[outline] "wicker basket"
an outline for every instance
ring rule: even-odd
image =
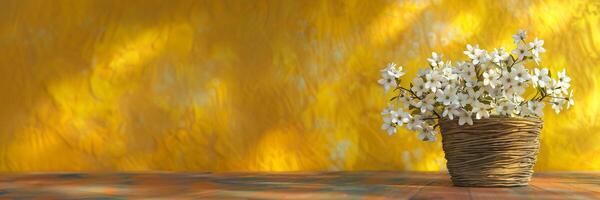
[[[539,135],[544,122],[535,118],[523,118],[491,117],[487,119],[475,120],[473,125],[468,125],[459,126],[457,120],[441,120],[440,125],[442,136],[442,141],[449,172],[455,186],[496,187],[526,186],[531,178],[539,147]]]

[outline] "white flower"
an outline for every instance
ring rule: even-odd
[[[479,49],[479,45],[471,46],[473,45],[468,44],[466,45],[467,49],[468,50],[464,51],[464,54],[468,56],[469,58],[474,59],[476,58],[475,54],[475,50]]]
[[[490,106],[481,102],[477,101],[472,106],[472,112],[475,113],[475,118],[477,119],[488,118],[490,117],[490,113],[489,112]]]
[[[567,94],[567,91],[570,86],[570,84],[571,78],[566,75],[566,69],[562,69],[564,70],[561,72],[559,70],[558,75],[558,79],[557,86],[560,87],[560,88],[564,94]]]
[[[518,104],[515,109],[515,110],[519,116],[531,116],[532,114],[528,107],[528,104],[526,103],[521,103],[523,104]]]
[[[473,103],[473,98],[472,98],[468,95],[470,94],[460,93],[456,96],[458,97],[457,99],[460,105],[464,107],[464,105],[465,107],[468,103],[469,105]]]
[[[489,59],[490,61],[490,57],[485,50],[477,49],[476,48],[474,54],[475,58],[473,58],[472,62],[474,65],[486,63]]]
[[[382,79],[378,80],[378,83],[384,87],[384,92],[386,93],[391,89],[396,87],[397,85],[396,79],[399,78],[405,74],[402,70],[402,66],[400,66],[397,70],[396,68],[396,64],[392,63],[389,63],[386,68],[385,68],[380,71],[381,73]]]
[[[537,54],[532,54],[532,57],[536,64],[537,64],[538,66],[541,61],[541,59],[539,55]]]
[[[422,127],[423,121],[417,116],[413,116],[415,117],[410,118],[406,125],[407,129],[411,130],[413,131],[422,129]]]
[[[435,101],[435,97],[434,93],[430,93],[426,95],[422,100],[420,108],[421,112],[424,113],[428,111],[432,111],[434,108]]]
[[[510,57],[510,54],[507,53],[504,48],[500,48],[498,49],[494,49],[494,50],[491,55],[492,59],[492,62],[496,63],[497,65],[501,65],[501,63],[508,61]]]
[[[443,68],[442,69],[442,76],[449,82],[455,82],[453,81],[457,80],[458,76],[456,73],[455,74],[451,65],[451,62],[447,62],[445,67]]]
[[[378,79],[378,83],[384,87],[384,93],[386,93],[391,89],[396,87],[397,85],[397,83],[394,77],[390,75],[386,72],[382,72],[382,77],[379,81]]]
[[[399,78],[405,74],[403,71],[403,67],[401,66],[397,68],[395,63],[389,63],[386,68],[383,69],[382,72],[386,72],[390,75],[396,78]]]
[[[445,91],[438,90],[438,92],[436,94],[437,101],[444,104],[445,105],[457,104],[458,102],[456,94],[456,90],[454,87],[448,86],[443,90]]]
[[[467,91],[469,95],[470,100],[471,102],[475,102],[478,101],[479,97],[483,94],[483,90],[479,90],[475,91],[474,88],[468,88]]]
[[[425,77],[426,75],[426,74],[430,73],[431,69],[430,71],[430,68],[427,68],[423,69],[419,69],[417,73],[417,76],[420,77]]]
[[[413,79],[411,91],[412,91],[418,96],[420,97],[429,89],[425,88],[425,84],[422,78],[420,77],[415,77],[417,78]]]
[[[517,48],[512,51],[512,53],[517,55],[517,60],[521,60],[528,56],[531,56],[530,52],[527,46],[523,44],[519,44]]]
[[[442,81],[442,76],[437,70],[433,70],[426,74],[425,76],[426,80],[425,84],[425,88],[429,89],[433,92],[436,92],[436,90],[441,88],[442,86],[441,79]]]
[[[547,68],[544,68],[541,70],[537,68],[534,69],[534,74],[535,75],[531,76],[531,80],[534,86],[538,86],[542,88],[549,86],[551,79],[548,74],[549,72]]]
[[[544,103],[537,101],[529,101],[527,105],[528,107],[529,112],[530,112],[535,115],[539,117],[543,117],[544,112],[543,114]]]
[[[402,109],[398,109],[397,111],[392,111],[391,110],[390,115],[392,119],[392,122],[396,124],[397,126],[401,126],[409,121],[410,115],[407,113],[402,111]]]
[[[435,53],[437,52],[432,52],[432,57],[427,59],[429,61],[430,65],[434,67],[438,66],[442,66],[443,64],[442,59],[442,55],[440,54]]]
[[[514,86],[518,81],[515,80],[515,79],[508,71],[504,70],[502,71],[502,75],[500,79],[502,87],[506,90]]]
[[[462,74],[461,72],[460,76],[461,78],[466,81],[466,86],[469,87],[474,87],[474,85],[477,81],[477,75],[475,70],[474,67],[470,67],[466,69],[465,70]]]
[[[398,103],[401,103],[403,105],[409,105],[410,101],[411,103],[412,97],[410,95],[402,94],[398,97]]]
[[[498,87],[494,88],[485,88],[491,98],[492,97],[494,99],[500,99],[505,97],[505,94],[504,89],[503,91],[501,87]]]
[[[466,62],[462,61],[461,62],[457,62],[457,64],[455,68],[455,73],[461,74],[462,73],[469,69],[470,67]]]
[[[432,141],[432,142],[436,140],[435,134],[437,133],[433,127],[433,126],[424,123],[422,129],[419,131],[418,138],[423,141]]]
[[[512,36],[514,40],[514,43],[517,44],[521,41],[524,41],[526,39],[527,33],[527,32],[523,30],[519,30],[518,33]]]
[[[566,102],[566,100],[561,97],[554,97],[552,98],[551,99],[552,109],[558,114],[559,114],[563,107]]]
[[[567,109],[568,109],[572,106],[574,105],[573,92],[573,90],[571,90],[569,94],[567,105]]]
[[[391,117],[386,117],[388,118],[384,118],[384,122],[382,126],[381,125],[382,130],[386,130],[387,131],[389,135],[393,135],[396,131],[395,123],[393,122]]]
[[[558,96],[562,96],[562,91],[557,80],[553,79],[551,80],[551,84],[548,85],[551,87],[546,88],[546,92],[550,95]]]
[[[507,101],[500,103],[496,109],[496,112],[500,115],[510,116],[512,114],[516,107],[516,105],[508,101]]]
[[[394,108],[392,104],[388,104],[388,107],[384,108],[384,109],[381,113],[382,117],[384,117],[388,115],[390,115]]]
[[[443,112],[442,115],[444,117],[448,117],[448,119],[453,120],[456,113],[458,113],[457,108],[458,110],[458,105],[451,105],[446,107],[445,107]]]
[[[513,76],[515,80],[522,82],[527,81],[530,79],[530,75],[527,69],[521,64],[518,64],[513,67],[512,68],[511,72],[511,76]]]
[[[459,125],[464,125],[466,122],[466,124],[473,125],[473,121],[471,115],[472,117],[472,112],[463,110],[462,110],[458,112],[459,120]]]
[[[526,82],[522,82],[516,81],[514,85],[507,89],[506,93],[510,96],[515,95],[515,97],[519,97],[519,95],[521,95],[525,92],[525,88],[528,86]]]
[[[546,51],[543,47],[544,41],[542,40],[538,40],[537,36],[534,41],[529,43],[530,48],[532,48],[532,53],[537,56],[539,56],[539,53],[544,53]]]
[[[500,76],[497,70],[491,69],[483,73],[483,85],[488,86],[488,84],[491,88],[495,88],[496,85],[499,84],[499,80],[498,80]]]
[[[511,102],[516,104],[520,104],[526,100],[522,97],[523,96],[518,95],[514,96],[512,99],[508,99],[512,101]]]

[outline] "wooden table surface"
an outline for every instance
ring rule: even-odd
[[[378,171],[376,172],[333,172],[311,173],[143,173],[112,173],[108,174],[66,173],[42,174],[0,174],[0,199],[600,199],[600,172],[580,173],[537,173],[528,187],[497,188],[477,188],[453,187],[446,173],[417,173]]]

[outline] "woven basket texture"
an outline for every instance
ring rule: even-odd
[[[459,125],[457,120],[440,120],[443,147],[447,163],[447,167],[454,185],[458,186],[481,187],[503,187],[526,186],[530,180],[533,173],[533,169],[540,146],[539,137],[543,124],[542,120],[535,118],[505,117],[491,117],[487,119],[475,120],[473,125]]]

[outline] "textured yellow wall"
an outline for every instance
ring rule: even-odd
[[[376,83],[380,70],[388,60],[404,65],[410,75],[427,64],[425,59],[434,50],[444,53],[446,58],[463,59],[462,51],[466,43],[477,43],[489,49],[499,46],[513,48],[511,36],[520,27],[545,40],[544,64],[552,69],[566,69],[573,78],[576,102],[575,108],[557,116],[548,107],[537,170],[600,170],[600,17],[600,3],[580,1],[485,1],[463,2],[437,0],[431,1],[373,1],[351,0],[329,1],[163,1],[85,0],[52,1],[0,0],[0,171],[135,170],[285,171],[300,170],[441,170],[445,164],[440,143],[417,142],[416,133],[404,132],[389,137],[380,128],[380,111],[386,104],[382,90]]]

